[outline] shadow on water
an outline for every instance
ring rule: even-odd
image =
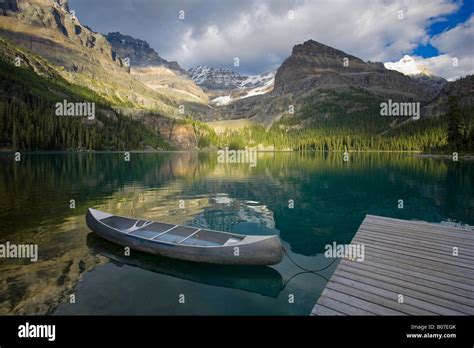
[[[152,272],[170,276],[203,284],[228,288],[237,289],[260,294],[261,295],[276,298],[283,288],[283,280],[281,274],[274,269],[266,266],[233,266],[221,265],[199,264],[162,257],[154,255],[150,255],[136,251],[131,256],[125,256],[123,247],[119,246],[101,238],[93,233],[87,234],[87,245],[92,253],[98,253],[108,258],[114,263],[119,266],[125,264],[129,266],[136,267]]]
[[[182,153],[132,154],[131,162],[124,161],[122,153],[68,153],[22,154],[22,162],[15,162],[11,153],[0,153],[0,242],[37,244],[39,248],[39,262],[13,259],[0,262],[0,314],[49,314],[67,300],[67,295],[82,288],[81,305],[70,306],[68,313],[147,313],[151,308],[149,298],[156,294],[156,289],[148,286],[153,281],[163,294],[163,301],[155,296],[154,309],[167,313],[308,314],[325,283],[320,277],[294,275],[288,286],[303,301],[289,307],[285,294],[285,285],[296,267],[286,261],[272,268],[247,268],[243,269],[192,264],[140,254],[135,258],[126,258],[110,244],[102,252],[92,252],[96,245],[88,240],[90,231],[85,224],[84,215],[89,206],[115,214],[245,234],[278,234],[293,259],[309,269],[319,269],[327,265],[327,259],[321,257],[327,244],[350,242],[366,214],[434,222],[451,221],[474,225],[474,165],[472,161],[458,162],[412,157],[401,154],[351,154],[349,163],[343,162],[341,153],[259,153],[257,166],[252,168],[247,164],[219,164],[215,153]],[[207,299],[206,311],[200,303],[194,308],[168,306],[166,299],[181,288],[184,282],[190,295]],[[121,311],[120,302],[134,297],[133,305]],[[147,269],[163,277],[141,272],[139,268]],[[100,267],[111,258],[110,268]],[[403,210],[397,207],[400,198],[404,203]],[[70,199],[75,199],[75,209],[70,208]],[[324,276],[329,277],[333,268],[324,271]],[[98,288],[102,289],[103,297],[97,298]],[[114,267],[125,263],[136,267]],[[209,290],[205,284],[216,285],[214,289]],[[125,284],[117,287],[117,278]],[[288,207],[291,199],[295,208]]]

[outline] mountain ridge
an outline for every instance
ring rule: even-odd
[[[179,105],[183,105],[192,113],[193,108],[200,108],[208,102],[187,91],[182,92],[177,88],[151,88],[132,76],[122,57],[115,52],[110,44],[102,34],[95,32],[82,24],[73,12],[69,12],[68,2],[56,0],[9,0],[0,4],[0,8],[3,14],[0,18],[0,35],[8,40],[37,54],[52,62],[56,66],[59,73],[70,82],[90,88],[105,98],[114,106],[136,109],[145,109],[175,118],[183,118]]]
[[[165,89],[171,90],[174,96],[194,104],[195,105],[187,105],[198,112],[200,108],[198,104],[201,104],[203,108],[209,102],[208,97],[205,93],[189,76],[186,71],[181,68],[178,63],[174,61],[170,62],[160,57],[158,53],[145,41],[128,35],[124,35],[117,32],[106,34],[106,38],[120,58],[128,61],[130,74],[136,79],[154,91],[161,92]]]
[[[184,74],[185,72],[176,61],[168,61],[159,56],[159,55],[146,41],[135,38],[129,35],[122,34],[119,32],[110,32],[104,36],[111,45],[117,54],[124,58],[128,58],[130,61],[130,65],[138,67],[160,66],[164,66],[171,70]]]
[[[177,134],[179,147],[191,149],[220,143],[212,133],[195,121],[219,121],[225,128],[225,121],[272,129],[271,137],[280,139],[291,133],[303,148],[317,148],[331,146],[313,142],[309,137],[323,134],[347,134],[357,132],[358,136],[375,136],[391,129],[404,130],[418,122],[405,122],[400,118],[383,118],[380,114],[380,103],[388,101],[421,103],[424,117],[443,115],[446,111],[446,99],[451,95],[458,97],[462,108],[472,108],[472,78],[443,85],[442,81],[436,84],[421,78],[429,76],[408,76],[385,67],[383,63],[367,62],[343,51],[313,40],[295,45],[291,54],[276,71],[258,76],[244,76],[230,69],[221,69],[203,66],[185,71],[175,62],[167,62],[145,41],[115,32],[110,34],[109,39],[85,26],[69,10],[68,1],[50,0],[8,0],[0,3],[0,35],[17,45],[38,55],[52,64],[35,64],[33,60],[25,59],[35,73],[47,77],[50,70],[71,83],[88,88],[129,117],[140,121],[156,134],[165,134],[164,138],[170,140]],[[0,45],[0,52],[12,65],[14,58],[4,45]],[[316,130],[321,133],[306,133],[303,146],[296,135],[309,129]],[[161,116],[183,120],[182,124]],[[130,58],[130,66],[126,64],[125,58]],[[365,146],[370,143],[360,139]]]
[[[245,119],[268,126],[277,121],[284,116],[293,117],[289,110],[291,105],[296,112],[305,104],[305,98],[311,98],[319,89],[339,91],[354,88],[365,90],[370,95],[377,95],[381,101],[389,98],[400,101],[413,101],[426,103],[437,95],[438,91],[429,89],[424,85],[411,78],[396,71],[386,69],[382,63],[376,62],[365,62],[361,59],[342,51],[312,40],[293,46],[292,54],[281,64],[276,73],[273,90],[269,93],[253,97],[237,100],[227,105],[212,109],[202,120],[207,121],[215,121]],[[360,105],[347,109],[349,113],[364,106]],[[319,98],[322,108],[325,101]],[[327,117],[337,117],[337,115],[331,114]],[[345,100],[341,100],[341,104],[345,104]]]

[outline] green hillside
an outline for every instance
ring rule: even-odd
[[[148,129],[140,122],[121,115],[112,110],[107,101],[89,89],[68,83],[51,68],[49,64],[41,58],[13,46],[0,39],[0,147],[5,149],[22,150],[141,150],[147,145],[157,149],[169,149],[170,145],[158,135]],[[55,109],[54,105],[65,100],[72,102],[94,102],[96,110],[95,120],[88,120],[82,117],[59,117],[54,114]],[[13,57],[22,57],[22,63],[19,67],[15,66]]]
[[[456,116],[425,117],[417,121],[410,121],[406,118],[380,117],[380,103],[391,97],[355,87],[315,89],[296,109],[294,114],[286,114],[268,129],[261,125],[256,125],[228,131],[218,136],[213,130],[204,124],[190,119],[181,121],[192,126],[200,148],[224,147],[241,148],[260,144],[278,149],[327,151],[371,151],[470,152],[474,150],[472,108],[465,108],[455,112]],[[0,39],[0,148],[12,150],[142,150],[149,146],[158,149],[171,149],[169,142],[165,141],[155,128],[146,126],[144,122],[119,114],[111,108],[109,101],[87,88],[69,83],[58,74],[58,68],[42,58]],[[54,114],[55,104],[64,100],[71,102],[95,102],[96,120],[88,120],[84,117],[59,117]],[[15,57],[21,57],[22,64],[18,67],[14,65]],[[452,139],[449,143],[448,130],[451,130]],[[115,106],[128,107],[118,102]]]
[[[229,130],[215,141],[217,146],[228,146],[236,148],[260,144],[280,149],[327,151],[342,151],[346,149],[354,151],[365,151],[372,150],[379,151],[466,152],[472,152],[474,148],[474,126],[472,116],[474,112],[471,108],[459,110],[459,125],[454,125],[461,128],[458,135],[459,141],[455,144],[448,144],[448,130],[451,120],[450,115],[443,115],[439,117],[424,117],[416,121],[410,120],[406,117],[380,117],[380,103],[388,97],[355,88],[341,90],[318,90],[304,100],[303,106],[292,115],[286,114],[268,130],[261,126],[252,126],[237,130]]]

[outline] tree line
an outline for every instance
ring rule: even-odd
[[[69,84],[66,81],[39,76],[25,68],[18,68],[0,59],[0,147],[18,150],[139,150],[148,145],[158,149],[169,149],[170,147],[161,137],[150,130],[142,123],[113,111],[101,97],[89,90]],[[89,121],[81,117],[59,117],[54,114],[54,103],[64,99],[72,101],[91,101],[96,103],[98,108],[108,110],[107,114],[113,113],[114,117],[108,116],[98,110],[95,121]]]

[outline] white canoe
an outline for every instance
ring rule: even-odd
[[[91,230],[103,238],[115,243],[141,251],[171,258],[183,260],[217,264],[254,265],[273,265],[281,262],[284,254],[279,237],[275,235],[269,236],[243,235],[179,225],[135,219],[114,215],[97,210],[89,208],[86,215],[86,223]]]

